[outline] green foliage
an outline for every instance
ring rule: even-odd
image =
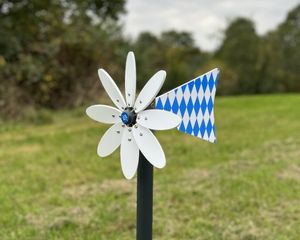
[[[277,27],[277,29],[267,34],[266,36],[260,37],[256,34],[253,22],[244,18],[235,19],[228,27],[225,32],[223,43],[216,53],[215,58],[220,59],[231,69],[237,74],[238,82],[238,86],[235,93],[240,93],[244,94],[255,93],[286,92],[300,92],[299,70],[300,68],[300,23],[300,4],[288,13],[286,20]],[[229,91],[230,94],[234,92]]]
[[[265,90],[270,91],[291,92],[300,91],[300,83],[299,79],[300,69],[300,22],[300,4],[298,6],[289,12],[287,17],[285,21],[281,24],[280,24],[276,30],[268,34],[265,39],[266,48],[265,49],[265,65],[264,72],[266,76],[269,83]]]
[[[220,74],[219,75],[219,79],[217,87],[217,94],[220,95],[233,95],[239,93],[238,78],[238,74],[232,69],[228,67],[225,63],[225,62],[215,59],[211,59],[201,68],[197,71],[198,75],[200,75],[213,69],[217,67],[221,70]]]
[[[196,70],[208,59],[208,54],[203,52],[198,48],[194,46],[194,41],[190,33],[186,32],[181,32],[170,31],[164,32],[158,37],[148,32],[141,33],[137,40],[133,43],[133,49],[138,53],[136,54],[138,69],[138,86],[142,87],[151,76],[148,74],[153,74],[160,69],[165,69],[167,72],[167,79],[163,87],[163,90],[169,90],[195,77]]]
[[[232,69],[237,73],[238,77],[238,86],[239,92],[244,93],[259,93],[259,83],[260,79],[258,79],[259,48],[260,40],[255,31],[255,28],[253,22],[247,19],[243,18],[238,18],[232,22],[226,30],[223,42],[220,48],[216,53],[216,58],[220,59],[224,62]]]
[[[126,44],[121,37],[121,30],[116,21],[120,14],[124,12],[124,1],[109,1],[105,0],[99,1],[70,1],[36,1],[3,1],[0,6],[0,30],[1,34],[0,43],[0,89],[1,103],[6,109],[6,113],[14,115],[21,111],[24,105],[43,106],[54,108],[60,108],[66,106],[76,106],[87,100],[96,97],[94,85],[98,81],[95,71],[100,65],[112,69],[112,74],[120,75],[120,70],[118,58],[126,53]],[[118,51],[119,46],[124,50]]]
[[[298,79],[300,66],[300,26],[299,28],[300,5],[289,13],[286,20],[274,31],[269,33],[265,36],[261,36],[257,35],[254,24],[251,20],[244,18],[237,18],[232,21],[226,29],[224,33],[224,38],[219,48],[213,53],[205,53],[195,46],[193,38],[190,33],[171,31],[163,32],[159,37],[147,32],[141,33],[133,45],[137,57],[138,67],[138,86],[142,87],[154,71],[160,68],[167,70],[167,79],[163,90],[168,90],[173,88],[192,78],[216,67],[220,68],[221,72],[217,94],[223,95],[240,94],[251,94],[277,92],[281,92],[300,91],[299,87],[300,83]]]
[[[33,1],[22,0],[18,1],[6,0],[0,2],[0,97],[1,117],[17,117],[26,109],[44,107],[56,109],[83,105],[100,97],[101,89],[98,79],[96,70],[101,67],[107,69],[119,86],[123,87],[126,54],[128,50],[134,50],[136,57],[138,86],[139,90],[157,70],[163,69],[167,71],[167,79],[161,91],[169,90],[217,66],[221,71],[217,94],[223,95],[268,93],[277,92],[300,92],[299,70],[300,66],[300,4],[291,10],[284,21],[273,31],[263,36],[257,35],[254,24],[251,20],[244,18],[235,18],[224,31],[224,38],[216,52],[204,52],[195,45],[193,37],[190,32],[167,31],[157,35],[147,32],[141,33],[135,41],[129,41],[123,36],[122,27],[118,20],[121,15],[125,13],[125,0],[110,1],[106,0],[91,0],[83,1],[75,0]]]
[[[233,240],[250,239],[263,240],[286,239],[297,240],[300,235],[300,151],[299,147],[300,143],[300,96],[292,95],[280,95],[276,96],[224,97],[216,98],[217,144],[208,143],[175,130],[156,133],[168,159],[165,169],[155,169],[153,239],[164,240]],[[97,142],[108,126],[93,122],[83,114],[84,109],[80,108],[70,111],[51,111],[52,123],[37,125],[33,123],[9,122],[0,125],[0,240],[37,240],[41,239],[54,240],[60,239],[81,240],[130,240],[135,239],[135,227],[136,181],[126,181],[122,175],[119,157],[119,149],[111,156],[101,159],[96,154]],[[37,119],[46,113],[38,114]]]

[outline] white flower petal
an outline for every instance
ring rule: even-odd
[[[135,112],[139,112],[143,110],[149,106],[156,96],[160,90],[163,84],[166,77],[166,72],[162,70],[161,70],[154,74],[150,79],[143,88],[137,98],[134,106],[135,110]]]
[[[120,123],[116,123],[108,129],[102,137],[98,145],[97,150],[97,154],[101,157],[105,157],[109,155],[115,151],[119,146],[121,143],[122,134],[123,134],[125,127],[121,126],[124,124]]]
[[[158,168],[162,168],[166,165],[166,161],[164,153],[162,148],[158,141],[152,132],[148,129],[142,126],[137,124],[137,127],[133,127],[133,135],[136,143],[138,147],[147,160],[154,166]]]
[[[120,115],[121,115],[121,111],[113,107],[105,105],[92,105],[86,109],[86,114],[92,119],[99,122],[104,123],[111,124],[121,122]]]
[[[136,90],[136,66],[134,54],[133,52],[129,52],[127,56],[125,72],[125,91],[126,101],[128,105],[128,106],[132,107],[134,105]]]
[[[99,69],[98,72],[98,74],[104,88],[111,99],[116,106],[120,109],[124,109],[126,106],[126,104],[121,92],[109,74],[103,69]]]
[[[132,179],[135,174],[138,166],[139,156],[139,150],[134,139],[131,128],[126,128],[123,133],[121,144],[121,149],[120,153],[121,161],[121,165],[124,176],[128,179]]]
[[[180,117],[175,114],[171,112],[161,110],[153,109],[149,109],[151,110],[146,110],[139,113],[137,117],[137,122],[144,127],[155,130],[164,130],[171,129],[176,127],[180,124],[181,120]]]

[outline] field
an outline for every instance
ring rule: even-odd
[[[211,144],[176,131],[157,132],[157,136],[163,147],[167,158],[167,166],[162,170],[155,170],[154,195],[154,239],[160,240],[241,239],[247,240],[256,239],[270,240],[299,239],[300,229],[300,95],[269,95],[271,96],[217,98],[215,111],[217,127],[217,144]],[[135,220],[136,180],[126,181],[121,174],[118,149],[111,157],[102,159],[96,156],[96,146],[107,126],[95,123],[86,116],[83,108],[70,111],[52,112],[42,111],[22,122],[0,122],[0,240],[25,239],[89,239],[130,240],[135,239]]]

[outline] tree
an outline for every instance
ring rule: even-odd
[[[260,92],[259,84],[261,79],[257,77],[260,66],[259,64],[259,60],[260,40],[256,33],[254,24],[252,21],[245,18],[238,18],[231,22],[225,32],[223,43],[217,51],[215,57],[223,62],[238,75],[238,88],[240,93],[244,93],[248,94]]]
[[[1,83],[0,94],[1,98],[0,103],[4,102],[6,106],[15,101],[15,107],[27,104],[40,105],[55,108],[65,106],[79,105],[87,98],[92,96],[89,88],[95,84],[97,76],[94,70],[99,66],[99,60],[105,66],[112,64],[115,73],[121,74],[114,64],[118,63],[118,59],[121,54],[116,46],[124,46],[125,53],[127,48],[121,36],[121,30],[117,22],[120,15],[125,12],[124,6],[125,0],[110,1],[106,0],[89,0],[85,1],[73,0],[62,0],[45,1],[33,0],[29,1],[25,0],[14,1],[10,0],[0,1],[0,59],[2,63],[0,67],[0,79]],[[113,58],[117,63],[112,63]],[[15,94],[6,93],[11,92]]]
[[[276,30],[269,33],[265,38],[265,44],[266,48],[265,55],[266,62],[264,71],[267,78],[271,84],[264,86],[269,90],[284,92],[288,91],[289,92],[300,91],[300,80],[299,82],[300,69],[300,5],[298,5],[288,13],[286,20],[278,26]]]
[[[137,62],[139,70],[138,73],[138,86],[142,87],[155,71],[161,69],[165,69],[167,72],[167,79],[163,87],[163,91],[169,90],[180,85],[186,81],[192,79],[195,75],[196,71],[208,58],[208,54],[202,52],[199,48],[194,45],[194,39],[190,33],[186,32],[167,31],[162,33],[160,36],[156,36],[150,33],[145,32],[140,34],[133,46],[133,47],[136,52]]]
[[[194,40],[191,34],[191,33],[183,31],[182,32],[178,32],[173,30],[169,31],[167,31],[162,33],[161,36],[161,41],[165,44],[169,46],[176,47],[190,47],[188,48],[194,47]]]
[[[238,85],[238,76],[236,72],[230,68],[223,62],[219,60],[212,58],[203,66],[197,71],[197,75],[201,75],[217,67],[220,71],[219,78],[217,86],[217,95],[234,95],[238,93],[239,92]]]

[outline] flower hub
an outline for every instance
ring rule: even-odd
[[[135,112],[132,107],[127,107],[122,113],[120,117],[122,122],[126,125],[131,127],[132,126],[136,123],[136,119],[137,115]]]

